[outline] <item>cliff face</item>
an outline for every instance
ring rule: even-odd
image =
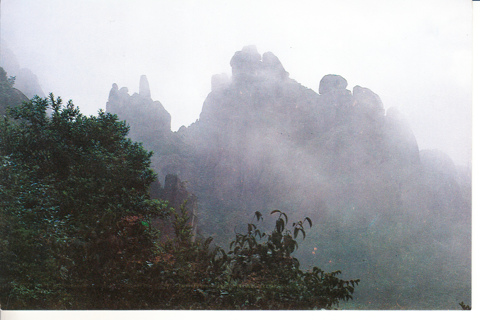
[[[118,115],[120,119],[127,119],[131,129],[130,134],[132,139],[140,141],[151,140],[151,138],[159,139],[164,138],[171,134],[171,116],[164,108],[160,102],[151,99],[148,81],[145,76],[141,76],[139,93],[135,93],[130,96],[127,88],[123,87],[119,89],[117,84],[113,84],[111,89],[106,107],[106,111]]]
[[[195,234],[197,226],[197,199],[187,189],[175,174],[179,173],[168,164],[172,163],[176,164],[186,162],[177,153],[181,153],[184,158],[187,153],[182,152],[185,148],[184,143],[171,130],[171,117],[159,101],[153,101],[151,98],[149,84],[147,78],[143,75],[140,80],[138,93],[129,94],[127,88],[123,87],[119,89],[117,84],[112,85],[106,105],[106,112],[117,114],[120,120],[125,120],[130,127],[129,136],[133,141],[142,142],[146,149],[155,151],[152,160],[152,166],[159,174],[159,178],[151,188],[151,195],[156,198],[167,200],[176,211],[180,212],[182,204],[186,201],[186,208],[191,215],[190,222]],[[174,232],[168,224],[161,221],[156,221],[156,226],[161,229],[164,234],[164,239],[174,237]],[[159,181],[164,181],[163,186]],[[167,217],[168,221],[173,217]]]
[[[180,164],[184,163],[188,150],[180,136],[171,131],[171,116],[159,101],[153,101],[150,94],[149,84],[146,76],[141,76],[138,93],[129,94],[128,88],[124,87],[120,88],[114,83],[110,91],[108,100],[106,107],[106,112],[117,114],[120,120],[125,120],[130,127],[129,137],[135,141],[142,142],[147,150],[153,150],[154,154],[152,158],[152,166],[159,174],[160,182],[164,179],[167,174],[178,174],[176,167]]]
[[[252,213],[258,210],[265,213],[277,208],[293,214],[293,220],[309,216],[316,225],[298,253],[307,265],[317,264],[331,270],[340,269],[349,277],[361,277],[365,282],[356,299],[365,304],[367,297],[374,299],[376,308],[389,308],[392,300],[417,308],[434,309],[457,305],[448,300],[453,295],[466,294],[468,300],[470,284],[470,187],[468,175],[457,170],[448,157],[440,152],[426,150],[420,152],[413,132],[397,110],[385,109],[379,96],[370,90],[357,85],[350,92],[346,79],[338,75],[326,75],[320,81],[318,94],[291,79],[276,56],[270,52],[260,55],[252,45],[235,53],[231,60],[232,76],[216,75],[212,77],[212,90],[205,101],[198,122],[171,133],[169,113],[159,103],[151,100],[146,79],[142,78],[139,94],[131,95],[114,85],[107,104],[107,111],[116,113],[131,125],[131,136],[155,152],[154,167],[162,179],[169,174],[176,174],[198,198],[199,229],[221,241],[232,238],[235,227],[251,221]],[[322,256],[311,254],[312,247],[322,247]],[[436,282],[439,277],[445,281],[441,285]]]
[[[336,210],[339,201],[365,203],[373,196],[377,198],[385,194],[381,203],[364,205],[369,208],[373,205],[386,215],[402,192],[400,185],[411,181],[402,181],[420,169],[419,151],[415,138],[408,125],[395,111],[385,115],[384,107],[379,97],[369,89],[355,86],[352,93],[347,87],[347,81],[339,75],[327,75],[321,79],[318,94],[289,78],[278,59],[270,52],[261,57],[254,48],[248,47],[235,54],[231,61],[232,79],[224,79],[220,86],[217,75],[212,80],[212,91],[206,99],[199,120],[183,132],[185,142],[193,148],[194,160],[190,167],[179,171],[181,177],[191,182],[191,188],[202,202],[220,204],[228,208],[227,212],[238,211],[249,213],[256,209],[267,209],[280,206],[286,210],[324,217]],[[233,215],[238,218],[239,212]]]

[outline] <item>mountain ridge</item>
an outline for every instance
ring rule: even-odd
[[[367,282],[365,295],[360,294],[359,300],[365,302],[368,296],[377,299],[377,307],[384,306],[398,292],[395,288],[389,295],[374,286],[378,282],[376,268],[389,283],[418,282],[415,286],[402,289],[401,294],[413,307],[430,309],[448,304],[451,289],[468,292],[470,268],[471,185],[467,174],[458,172],[448,155],[437,151],[419,150],[415,136],[408,123],[397,109],[385,109],[380,97],[369,89],[356,85],[350,92],[347,80],[339,75],[329,74],[320,79],[318,93],[291,79],[276,56],[269,52],[260,55],[254,46],[247,46],[234,54],[230,62],[233,76],[212,75],[212,89],[205,100],[199,120],[172,133],[168,111],[148,96],[136,94],[126,96],[122,103],[109,98],[107,112],[118,112],[119,117],[131,124],[131,135],[153,151],[152,165],[162,181],[169,174],[177,175],[198,200],[199,231],[213,235],[221,243],[232,237],[236,226],[250,221],[251,214],[257,210],[266,212],[276,208],[293,213],[294,219],[310,216],[316,225],[312,242],[307,241],[306,247],[324,245],[325,257],[314,256],[306,249],[298,253],[310,263],[319,262],[345,271],[348,277],[363,277]],[[432,263],[436,266],[443,263],[451,266],[459,274],[442,285],[435,284],[427,270]],[[433,295],[420,299],[415,287],[421,284]],[[423,255],[415,264],[407,258],[422,251]],[[348,261],[372,261],[370,265],[350,263]],[[446,277],[450,271],[439,269],[438,273]],[[433,297],[442,291],[440,303]],[[375,242],[384,243],[385,247],[374,247]],[[437,248],[428,247],[430,242],[438,243]],[[119,105],[133,110],[123,112]],[[144,77],[141,91],[146,92]],[[391,263],[399,264],[392,270]],[[383,289],[391,285],[384,282]],[[410,270],[420,270],[413,275]]]

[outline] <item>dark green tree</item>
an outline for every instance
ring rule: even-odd
[[[226,252],[219,247],[209,248],[212,239],[187,241],[189,229],[186,223],[188,215],[184,212],[175,216],[174,224],[177,238],[163,244],[161,253],[150,271],[150,277],[156,285],[156,290],[151,290],[150,295],[156,297],[157,307],[164,309],[254,309],[261,310],[272,309],[283,310],[298,309],[332,309],[338,307],[340,302],[351,299],[359,280],[343,280],[338,277],[341,271],[327,272],[315,267],[311,270],[301,270],[300,263],[293,255],[298,245],[296,238],[306,235],[305,224],[311,225],[310,219],[293,223],[288,229],[288,218],[285,213],[275,210],[271,214],[278,214],[274,229],[269,233],[261,231],[252,223],[247,225],[247,233],[237,233],[236,238],[231,242],[230,251]],[[258,220],[262,219],[262,215],[257,211],[256,216]]]
[[[81,308],[84,304],[88,309],[108,305],[108,299],[116,299],[115,291],[118,286],[135,280],[136,276],[141,275],[149,260],[154,257],[156,245],[150,220],[166,211],[166,205],[149,198],[149,186],[155,179],[155,173],[149,168],[151,153],[143,149],[141,145],[126,138],[129,128],[114,115],[100,111],[98,116],[83,116],[70,100],[65,107],[60,99],[50,95],[49,99],[36,98],[10,110],[0,125],[0,236],[2,243],[0,255],[0,283],[2,287],[0,298],[3,308],[42,308],[52,301],[58,301],[58,307]]]
[[[240,305],[246,309],[331,309],[339,306],[339,302],[351,300],[355,287],[361,280],[343,280],[337,277],[341,271],[326,272],[317,267],[310,270],[301,270],[300,261],[293,255],[298,247],[297,237],[306,237],[306,224],[311,227],[313,222],[308,218],[292,223],[291,228],[288,227],[288,216],[279,210],[275,210],[270,213],[278,215],[274,228],[270,233],[260,231],[255,224],[248,224],[246,234],[237,233],[235,240],[230,243],[229,262],[227,272],[230,282],[228,291],[239,301],[233,305]],[[260,212],[255,213],[258,222],[263,219]]]

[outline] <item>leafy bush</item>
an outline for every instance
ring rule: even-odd
[[[292,256],[298,245],[296,239],[299,235],[305,236],[304,223],[311,225],[310,219],[294,223],[291,230],[286,228],[289,219],[285,213],[275,210],[271,214],[279,214],[274,230],[269,233],[261,232],[255,224],[248,224],[248,230],[246,234],[237,233],[236,238],[231,243],[229,253],[218,247],[209,248],[212,238],[204,240],[186,241],[187,237],[191,239],[186,222],[187,213],[183,211],[180,215],[176,215],[175,227],[177,237],[171,241],[161,245],[162,250],[151,272],[152,282],[156,284],[158,290],[152,290],[151,294],[156,296],[156,307],[163,309],[169,308],[180,309],[316,309],[330,309],[338,306],[340,301],[350,300],[359,280],[342,280],[337,277],[341,271],[327,273],[316,267],[308,271],[301,270],[299,261]],[[256,212],[257,221],[262,219],[261,213]]]
[[[110,290],[117,282],[134,280],[133,274],[143,272],[139,264],[131,264],[132,259],[144,263],[151,257],[156,247],[152,236],[147,233],[152,230],[140,224],[161,215],[166,211],[166,205],[149,198],[149,188],[156,176],[149,167],[151,153],[144,150],[142,146],[126,138],[128,127],[114,116],[100,111],[97,117],[84,117],[70,101],[65,107],[60,99],[51,95],[47,99],[36,98],[10,110],[0,124],[0,221],[1,234],[0,263],[2,269],[0,276],[0,299],[4,308],[80,308],[83,304],[88,308],[103,307]]]

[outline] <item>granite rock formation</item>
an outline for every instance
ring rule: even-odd
[[[319,89],[319,94],[323,94],[340,90],[341,91],[346,90],[348,84],[346,79],[341,76],[337,75],[326,75],[320,80]]]
[[[124,87],[119,89],[117,84],[113,84],[109,94],[106,110],[108,112],[117,114],[119,118],[127,120],[131,128],[130,132],[132,139],[140,141],[146,140],[149,137],[156,136],[160,138],[171,133],[171,117],[159,101],[154,101],[151,99],[149,86],[147,78],[143,75],[140,79],[139,92],[129,96],[128,89]]]
[[[142,143],[146,149],[155,151],[152,157],[152,168],[159,173],[158,179],[152,187],[151,193],[153,197],[168,201],[173,208],[179,212],[182,202],[187,201],[187,209],[191,215],[191,222],[194,232],[196,232],[197,221],[196,217],[197,211],[197,202],[194,196],[187,191],[185,184],[181,182],[175,174],[178,173],[178,164],[186,161],[177,154],[185,148],[179,137],[171,131],[171,117],[159,101],[152,100],[148,81],[146,75],[141,75],[139,85],[139,92],[130,95],[126,87],[119,88],[115,82],[112,86],[106,106],[106,112],[117,114],[120,120],[126,121],[130,128],[129,137],[134,141]],[[174,230],[165,229],[165,225],[158,222],[158,226],[171,238]],[[163,187],[159,181],[165,181]],[[185,158],[185,153],[181,155]]]
[[[155,152],[154,166],[161,180],[174,173],[198,199],[199,229],[220,242],[230,240],[236,227],[251,221],[252,213],[258,210],[265,213],[277,208],[293,214],[293,220],[308,216],[314,220],[311,240],[306,240],[299,254],[307,265],[313,263],[344,271],[347,277],[361,277],[366,284],[357,296],[361,304],[366,302],[366,296],[376,300],[376,306],[385,308],[392,301],[407,303],[414,308],[434,309],[449,304],[450,296],[469,292],[470,260],[470,187],[466,173],[460,174],[446,155],[428,151],[420,151],[413,132],[398,110],[385,108],[379,96],[370,89],[356,86],[349,90],[347,80],[338,75],[327,75],[320,80],[318,94],[290,78],[277,57],[271,53],[260,55],[254,46],[246,46],[231,58],[232,78],[222,74],[212,77],[212,90],[205,100],[199,119],[194,124],[171,133],[169,113],[147,95],[128,95],[127,90],[113,86],[106,111],[117,113],[131,125],[133,137]],[[313,256],[308,250],[315,246],[323,247],[321,256]],[[435,277],[445,279],[443,283],[435,282]]]

